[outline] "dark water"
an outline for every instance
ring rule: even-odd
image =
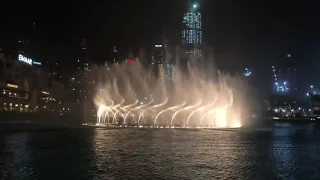
[[[320,179],[320,129],[310,125],[296,125],[283,124],[273,128],[253,128],[244,130],[230,131],[204,130],[195,131],[162,129],[157,130],[123,129],[115,129],[111,130],[92,128],[73,130],[39,131],[35,132],[13,133],[0,133],[0,179],[42,179],[46,180],[77,179],[273,179]]]

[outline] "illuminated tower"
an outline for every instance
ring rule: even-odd
[[[159,69],[164,68],[166,64],[165,59],[165,45],[160,44],[156,44],[152,49],[152,53],[151,64],[152,71],[156,77],[157,76],[161,74],[159,74]]]
[[[78,57],[75,71],[77,72],[70,74],[70,82],[69,86],[75,93],[75,95],[77,99],[77,101],[81,101],[87,99],[91,85],[90,75],[91,69],[91,62],[88,53],[88,46],[85,39],[82,39],[79,48],[78,53]]]
[[[83,38],[80,44],[80,49],[81,47],[79,54],[77,64],[78,71],[79,73],[84,71],[85,72],[89,71],[89,67],[91,64],[88,54],[87,45],[85,38],[84,40]]]
[[[289,83],[284,75],[284,73],[280,70],[278,70],[274,67],[276,66],[272,66],[273,75],[274,81],[273,89],[274,93],[288,93],[289,91]]]
[[[277,66],[278,67],[272,66],[272,69],[274,81],[273,89],[275,93],[292,93],[296,91],[297,90],[296,85],[296,69],[292,64],[291,58],[292,58],[291,54],[287,54],[285,59],[279,62],[281,63]]]
[[[192,59],[201,59],[203,56],[202,48],[201,47],[203,42],[202,31],[202,21],[201,14],[199,11],[199,5],[198,3],[189,1],[189,3],[188,12],[185,13],[183,17],[182,39],[182,58],[187,60]]]

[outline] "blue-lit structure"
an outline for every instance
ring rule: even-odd
[[[195,58],[198,59],[203,57],[203,52],[201,46],[203,42],[202,31],[202,21],[201,14],[199,11],[199,4],[196,2],[191,2],[190,0],[188,9],[189,8],[188,12],[184,14],[183,19],[182,40],[182,57],[185,59]]]
[[[310,87],[307,92],[306,95],[306,96],[319,95],[319,92],[318,94],[319,90],[314,87],[314,85],[310,85]]]
[[[273,89],[274,93],[289,93],[290,88],[289,87],[290,84],[289,83],[284,77],[285,76],[281,76],[281,72],[276,69],[275,66],[272,66],[273,75],[274,81]]]
[[[247,68],[245,68],[244,76],[247,77],[251,76],[252,74],[252,72]]]

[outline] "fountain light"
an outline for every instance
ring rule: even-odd
[[[159,67],[158,73],[153,74],[153,72],[145,68],[137,61],[134,63],[124,63],[107,66],[110,70],[106,71],[102,68],[104,80],[99,83],[99,87],[94,100],[97,108],[97,126],[110,126],[137,127],[141,128],[145,126],[163,128],[196,127],[233,128],[237,128],[241,127],[241,117],[234,114],[241,114],[242,109],[247,106],[242,105],[244,99],[243,86],[240,78],[219,74],[218,78],[210,79],[202,75],[198,69],[194,68],[189,64],[187,72],[182,70],[178,67],[173,67],[174,72],[174,76],[171,81],[161,77],[161,74],[165,74],[165,67]]]

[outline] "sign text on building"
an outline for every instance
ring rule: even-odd
[[[32,65],[32,59],[26,57],[20,54],[18,56],[18,60],[28,64],[31,65]]]
[[[20,61],[28,64],[31,65],[35,64],[36,65],[41,65],[41,62],[33,61],[32,59],[22,55],[23,54],[19,54],[18,56],[18,60]]]

